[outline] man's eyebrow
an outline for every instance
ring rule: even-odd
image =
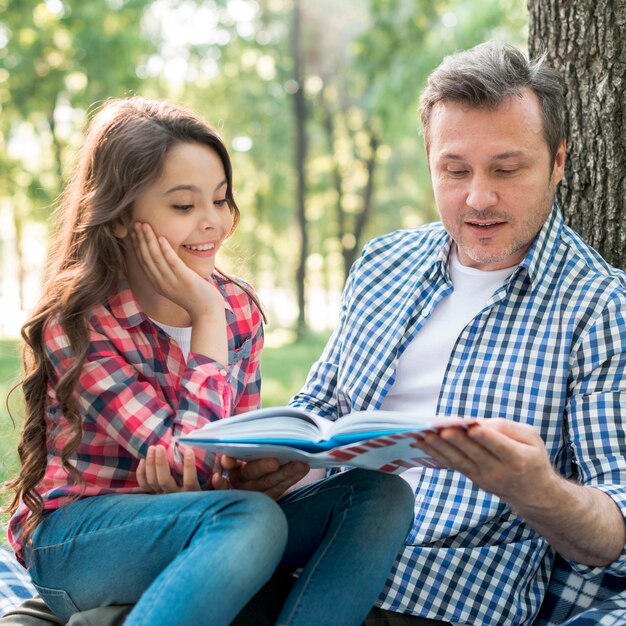
[[[515,158],[526,155],[526,150],[518,149],[520,150],[513,150],[501,153],[493,156],[491,160],[505,160],[511,158]],[[465,160],[465,157],[459,154],[455,153],[448,152],[440,155],[440,160]]]
[[[493,160],[505,160],[511,158],[515,158],[526,155],[526,150],[518,150],[508,151],[494,156]]]
[[[440,160],[444,160],[448,159],[449,160],[462,160],[465,158],[460,155],[455,153],[450,153],[446,152],[448,153],[442,153],[439,157]]]

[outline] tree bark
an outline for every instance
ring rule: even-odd
[[[578,232],[611,264],[626,269],[626,146],[624,140],[626,129],[626,110],[624,94],[626,83],[626,1],[619,0],[528,0],[529,16],[529,51],[532,58],[546,51],[549,62],[563,75],[567,108],[566,133],[568,148],[565,176],[556,195],[567,223]]]

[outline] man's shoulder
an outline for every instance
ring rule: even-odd
[[[561,243],[568,261],[569,273],[573,280],[586,283],[588,285],[594,285],[598,288],[619,293],[626,296],[626,272],[609,264],[598,251],[589,244],[577,233],[565,225],[561,233]]]

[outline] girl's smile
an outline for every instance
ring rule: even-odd
[[[183,244],[182,248],[190,254],[201,257],[208,257],[215,256],[217,250],[215,242],[207,242],[209,243],[197,244]]]

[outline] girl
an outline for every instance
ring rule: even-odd
[[[259,406],[259,355],[262,344],[262,315],[251,288],[215,269],[215,255],[240,218],[233,196],[231,166],[226,148],[215,131],[182,107],[136,97],[108,102],[92,121],[73,176],[60,202],[58,231],[41,300],[21,332],[25,341],[25,423],[19,447],[21,471],[10,485],[15,491],[8,536],[20,560],[28,567],[35,586],[55,613],[66,620],[75,612],[107,605],[134,604],[125,625],[228,625],[277,568],[303,569],[280,611],[279,625],[360,624],[382,586],[411,521],[413,497],[404,480],[386,474],[353,470],[294,491],[277,502],[263,493],[228,488],[227,481],[203,454],[180,450],[175,437],[209,422]],[[263,489],[275,497],[304,474],[294,463],[272,473],[275,461],[241,464],[227,460],[238,484]],[[176,484],[150,474],[162,467],[164,460]]]

